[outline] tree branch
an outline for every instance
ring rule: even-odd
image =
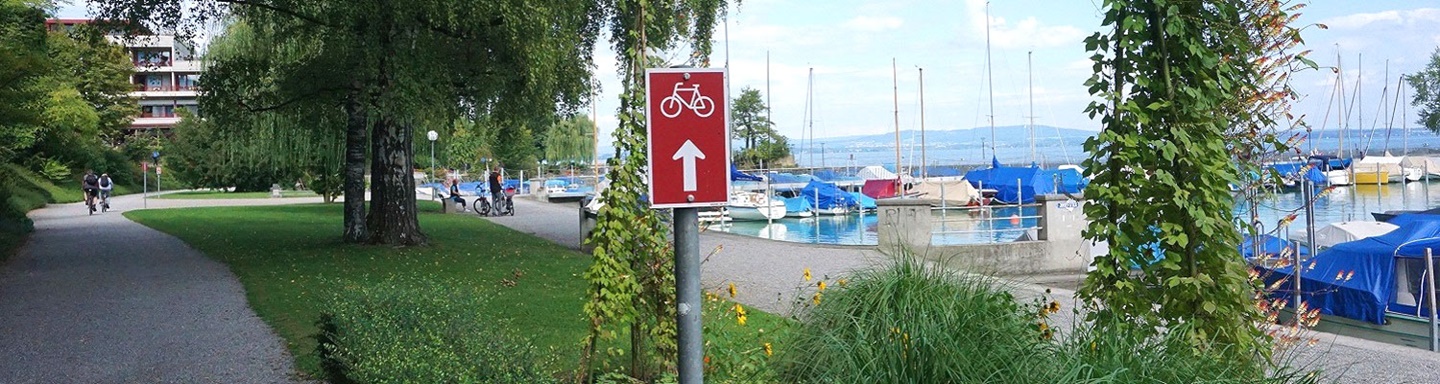
[[[281,8],[265,3],[246,0],[215,0],[220,3],[256,7],[291,16],[305,21],[310,23],[333,28],[340,28],[338,26],[325,22],[313,16],[302,14],[293,10]]]
[[[270,111],[280,109],[309,98],[322,94],[335,91],[350,91],[355,90],[351,87],[347,86],[322,88],[315,91],[299,95],[279,103],[271,105],[258,107],[252,107],[243,100],[237,100],[237,104],[243,108],[248,112],[256,113]]]

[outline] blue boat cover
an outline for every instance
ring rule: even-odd
[[[813,180],[815,180],[813,176],[807,175],[799,175],[787,173],[778,173],[772,172],[768,174],[768,176],[772,183],[778,184],[803,183],[808,183]]]
[[[1025,204],[1034,202],[1034,194],[1039,193],[1080,193],[1089,183],[1076,169],[1065,169],[1045,170],[1035,166],[1027,167],[993,167],[973,170],[965,174],[964,178],[978,189],[992,189],[997,191],[995,199],[1002,203],[1011,204],[1021,203]]]
[[[865,210],[874,210],[878,207],[875,199],[865,195],[859,192],[849,192],[857,203],[858,207]]]
[[[1394,297],[1395,277],[1395,263],[1397,251],[1406,251],[1407,255],[1418,249],[1422,255],[1425,244],[1440,250],[1440,218],[1432,215],[1401,215],[1399,228],[1387,234],[1339,244],[1319,253],[1302,266],[1301,296],[1310,307],[1318,309],[1321,314],[1339,316],[1384,325],[1386,311]],[[1269,286],[1293,274],[1294,266],[1286,266],[1261,273]],[[1289,299],[1294,292],[1283,288],[1271,293],[1273,299]],[[1288,280],[1282,285],[1288,287],[1292,282]]]
[[[779,196],[772,197],[778,199],[784,202],[786,206],[786,210],[787,214],[791,213],[806,212],[811,211],[811,207],[807,199],[798,197],[792,198],[787,198]]]
[[[1260,243],[1261,254],[1271,258],[1278,257],[1292,257],[1298,252],[1302,259],[1309,258],[1310,253],[1308,248],[1295,242],[1287,240],[1271,235],[1262,235],[1261,245]],[[1242,244],[1239,246],[1242,256],[1248,259],[1253,259],[1256,253],[1253,237],[1245,235]]]
[[[1318,185],[1324,185],[1328,183],[1327,177],[1316,167],[1310,167],[1308,163],[1293,162],[1291,163],[1279,163],[1270,165],[1270,168],[1282,177],[1293,179],[1297,179],[1302,170],[1304,170],[1304,178]]]
[[[732,164],[731,168],[730,175],[732,181],[763,181],[764,179],[758,176],[746,174],[740,171]]]
[[[801,190],[800,196],[804,199],[813,207],[821,209],[830,209],[836,207],[843,207],[850,208],[857,207],[858,203],[850,193],[842,190],[834,184],[813,180]]]

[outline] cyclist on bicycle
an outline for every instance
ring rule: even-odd
[[[99,192],[99,202],[103,209],[109,210],[108,200],[113,190],[113,181],[107,173],[103,173],[98,180]]]
[[[99,189],[99,179],[93,172],[93,170],[87,170],[82,180],[82,188],[84,192],[85,201],[91,213],[96,211],[95,200],[98,195]]]

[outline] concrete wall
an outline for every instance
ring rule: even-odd
[[[1041,217],[1037,241],[1021,241],[1005,243],[955,245],[931,245],[931,232],[933,215],[928,204],[916,200],[896,199],[879,201],[879,248],[882,252],[893,255],[907,248],[928,259],[949,267],[994,275],[1026,275],[1084,273],[1091,261],[1092,245],[1081,237],[1081,232],[1087,224],[1083,211],[1084,200],[1082,196],[1040,195],[1035,198],[1042,205],[1038,212]]]

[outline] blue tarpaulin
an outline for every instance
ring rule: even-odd
[[[874,210],[878,207],[875,199],[865,195],[859,192],[849,192],[852,196],[856,202],[858,207],[864,210]]]
[[[808,183],[815,180],[813,176],[807,175],[799,175],[787,173],[777,173],[771,172],[766,176],[770,179],[771,183],[780,184],[787,184],[794,183],[799,184]]]
[[[773,197],[782,201],[785,203],[787,215],[803,212],[807,212],[812,210],[811,206],[807,200],[801,197],[787,198],[779,196]]]
[[[1262,235],[1260,247],[1261,251],[1260,254],[1268,258],[1285,257],[1293,257],[1298,252],[1301,258],[1305,259],[1309,258],[1310,253],[1307,247],[1298,244],[1292,241],[1287,240],[1271,235]],[[1247,259],[1251,259],[1255,257],[1255,242],[1253,237],[1246,235],[1243,240],[1239,248],[1243,257]]]
[[[763,181],[764,179],[760,177],[744,173],[740,171],[732,164],[731,168],[730,175],[732,181]]]
[[[1395,267],[1397,250],[1405,254],[1423,253],[1426,246],[1440,250],[1440,218],[1423,215],[1401,215],[1399,228],[1387,234],[1339,244],[1319,253],[1303,265],[1301,282],[1302,299],[1322,314],[1338,316],[1379,324],[1384,324],[1386,310],[1390,306],[1395,290]],[[1271,273],[1262,272],[1267,284],[1273,284],[1293,274],[1293,266],[1268,269]],[[1289,299],[1294,291],[1282,289],[1270,294],[1277,299]],[[1288,288],[1291,283],[1288,279],[1283,285]]]
[[[1080,193],[1089,182],[1075,169],[1062,169],[1048,170],[1033,166],[1029,167],[1000,167],[972,170],[963,177],[978,189],[992,189],[996,191],[995,199],[999,202],[1007,204],[1026,203],[1034,203],[1034,194],[1061,193]]]
[[[828,210],[836,207],[851,208],[857,207],[858,203],[851,194],[840,189],[834,184],[818,181],[810,181],[801,191],[801,197],[805,199],[813,207],[824,210]]]
[[[1304,179],[1308,180],[1318,185],[1326,185],[1328,181],[1327,177],[1316,167],[1310,167],[1308,163],[1291,162],[1293,163],[1283,163],[1271,164],[1270,168],[1283,178],[1294,180],[1299,180],[1303,169],[1304,172]]]

